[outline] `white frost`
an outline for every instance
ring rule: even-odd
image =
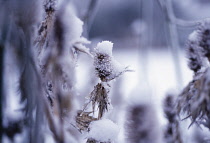
[[[192,42],[197,42],[199,37],[199,35],[197,31],[193,31],[189,36],[189,40]]]
[[[92,138],[96,140],[101,142],[114,141],[117,139],[119,131],[119,127],[114,123],[110,120],[106,119],[100,119],[102,120],[95,121],[90,124],[90,132],[88,134],[88,138]]]
[[[107,55],[112,56],[112,53],[113,43],[109,41],[103,41],[99,43],[98,42],[96,49],[95,49],[98,53],[105,54],[109,54]]]
[[[78,41],[81,37],[83,29],[83,23],[76,15],[74,7],[73,8],[72,3],[64,3],[65,5],[59,13],[61,17],[61,21],[64,27],[63,28],[65,29],[64,33],[64,37],[65,47],[68,48],[72,45],[73,42]]]
[[[125,66],[120,63],[114,59],[112,59],[111,64],[112,64],[114,68],[113,71],[113,75],[114,73],[116,77],[120,72],[126,71],[125,70]]]

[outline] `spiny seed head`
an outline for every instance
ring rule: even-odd
[[[109,77],[112,73],[113,69],[113,65],[111,63],[111,58],[110,56],[106,54],[96,53],[94,59],[94,64],[97,76],[102,80],[100,81],[108,81],[109,79]]]
[[[113,43],[112,43],[108,41],[103,41],[99,43],[98,43],[96,48],[95,49],[94,64],[97,76],[102,80],[100,81],[107,81],[109,80],[111,75],[112,75],[113,69],[114,68],[112,62],[112,51]]]

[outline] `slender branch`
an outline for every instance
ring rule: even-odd
[[[4,141],[2,140],[3,134],[3,114],[4,98],[4,59],[5,45],[8,34],[8,28],[9,24],[8,20],[6,16],[6,13],[2,14],[4,15],[0,15],[1,17],[0,16],[0,21],[2,22],[0,26],[3,26],[1,27],[0,28],[1,32],[0,37],[1,35],[0,40],[0,143]],[[0,13],[2,12],[3,13],[1,10]]]
[[[86,33],[85,32],[86,35],[84,36],[88,38],[89,37],[89,33],[93,22],[94,17],[95,17],[97,6],[99,2],[99,0],[91,0],[89,4],[88,9],[84,16],[83,15],[83,20],[85,24],[85,31]]]
[[[164,14],[165,14],[168,25],[168,29],[170,38],[170,50],[172,54],[173,61],[175,66],[176,77],[178,84],[177,82],[177,86],[180,90],[181,89],[183,82],[182,73],[181,73],[180,56],[180,47],[178,37],[177,29],[177,25],[172,22],[176,21],[175,16],[173,11],[172,2],[171,0],[158,0],[159,4],[161,5],[163,10],[165,11]]]
[[[1,128],[0,133],[0,142],[2,142],[2,137],[3,133],[2,128],[3,130],[3,125],[2,121],[3,117],[3,108],[2,110],[3,102],[3,84],[4,86],[3,79],[3,66],[4,52],[4,47],[1,43],[0,45],[0,120],[1,118],[0,123],[0,130]]]
[[[173,15],[169,15],[171,14],[167,15],[168,22],[169,20],[171,23],[181,27],[196,27],[200,25],[203,20],[203,19],[195,21],[188,21],[178,18]],[[165,12],[166,14],[169,10],[167,6],[166,7],[166,2],[163,0],[157,0],[157,1],[160,6]]]

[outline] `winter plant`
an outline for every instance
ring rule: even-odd
[[[110,103],[108,94],[109,96],[110,87],[109,82],[123,74],[124,72],[131,71],[127,69],[129,68],[123,66],[115,60],[112,54],[113,43],[109,41],[104,41],[102,42],[97,44],[97,46],[94,50],[92,54],[94,59],[94,63],[93,63],[95,70],[95,72],[100,81],[94,88],[92,92],[90,94],[89,99],[85,105],[84,106],[83,110],[78,113],[77,118],[77,122],[79,125],[79,129],[88,131],[89,129],[91,133],[91,128],[89,128],[89,124],[93,121],[101,119],[106,111],[108,111]],[[92,110],[93,111],[89,112],[86,111],[90,103],[92,103]],[[89,142],[96,139],[92,138],[89,138],[88,141]],[[98,114],[96,118],[94,116],[95,111],[97,111],[97,115]],[[108,138],[107,142],[111,142],[113,140],[109,138]],[[93,116],[90,116],[91,113],[93,113]],[[101,140],[95,140],[97,141],[95,142],[99,141]],[[97,107],[98,111],[96,109]]]
[[[1,52],[7,57],[13,55],[16,57],[9,60],[17,60],[12,70],[17,70],[17,73],[11,73],[18,76],[18,90],[20,95],[15,95],[18,100],[18,111],[10,115],[2,110],[9,108],[7,105],[1,105],[1,115],[3,116],[1,137],[7,138],[13,142],[16,142],[15,136],[19,136],[20,143],[29,142],[37,143],[46,142],[51,138],[54,142],[61,143],[65,143],[69,142],[73,143],[80,142],[82,137],[81,133],[87,132],[87,142],[97,142],[110,143],[114,141],[119,131],[118,126],[110,120],[103,118],[104,114],[108,111],[110,103],[109,98],[110,87],[109,82],[117,78],[125,72],[129,71],[128,67],[124,67],[115,60],[112,54],[113,43],[109,41],[101,41],[92,52],[84,45],[91,44],[88,40],[82,36],[83,28],[83,22],[77,17],[72,3],[66,0],[59,1],[55,0],[34,0],[30,1],[24,0],[20,2],[10,0],[7,2],[1,0],[0,13],[0,43],[1,48],[7,52]],[[84,53],[93,59],[93,65],[95,69],[95,75],[98,77],[99,81],[94,87],[84,108],[80,109],[76,106],[76,89],[75,87],[76,81],[75,77],[77,73],[75,71],[77,64],[78,54]],[[6,96],[2,96],[1,103],[12,100]],[[9,72],[5,77],[4,83],[9,77]],[[13,117],[18,113],[19,115],[17,119]],[[88,111],[90,105],[92,110]],[[12,9],[8,12],[6,9]]]
[[[193,79],[176,98],[174,93],[167,95],[164,100],[163,110],[166,120],[166,124],[164,127],[160,126],[159,115],[156,111],[156,105],[150,102],[142,102],[143,98],[152,97],[150,93],[146,94],[142,91],[138,92],[135,88],[135,94],[138,94],[135,103],[127,103],[131,96],[124,96],[124,88],[121,92],[121,86],[117,85],[118,89],[113,93],[113,82],[126,72],[130,72],[131,70],[116,60],[113,54],[113,48],[114,44],[110,41],[100,39],[101,42],[97,42],[95,47],[87,38],[90,27],[94,13],[94,7],[98,4],[97,0],[84,1],[88,4],[87,9],[81,9],[82,16],[77,16],[75,3],[80,3],[76,0],[23,0],[19,1],[15,0],[0,0],[0,119],[0,142],[7,143],[85,143],[114,143],[121,142],[117,139],[119,134],[127,143],[183,143],[185,138],[181,131],[179,117],[190,118],[192,122],[190,125],[195,124],[202,125],[210,129],[210,42],[210,19],[206,19],[200,22],[198,27],[189,37],[186,46],[187,50],[188,66],[193,72]],[[178,54],[179,40],[176,25],[196,25],[191,22],[187,23],[175,17],[171,0],[158,0],[157,2],[165,12],[165,17],[167,22],[172,54],[176,68],[177,80],[181,84],[181,75]],[[153,11],[147,13],[147,9],[151,7],[156,6],[152,0],[148,1],[141,1],[142,10],[141,18],[145,16],[145,21],[139,19],[137,20],[145,24],[145,30],[139,30],[144,32],[147,30],[152,31],[151,25],[154,26],[152,17]],[[88,60],[82,63],[86,66],[83,70],[93,74],[93,77],[87,77],[78,80],[78,67],[82,66],[79,62],[83,57],[84,55]],[[149,42],[154,40],[150,36],[142,37],[146,35],[153,35],[153,33],[139,33],[141,40],[142,49],[151,46]],[[86,86],[87,90],[83,90],[76,84],[90,79],[95,79],[90,85]],[[141,81],[140,88],[148,87],[150,78],[143,77],[149,81]],[[124,83],[128,86],[130,80],[126,79]],[[111,103],[111,93],[114,97],[115,101]],[[200,135],[197,140],[202,141],[202,135]],[[147,59],[141,58],[143,64]],[[112,108],[121,108],[113,111]],[[129,35],[122,35],[123,38]],[[140,65],[143,71],[143,65]],[[132,40],[136,38],[131,37]]]
[[[209,91],[210,93],[209,87],[210,83],[209,79],[210,73],[209,63],[210,57],[209,43],[210,41],[210,19],[206,19],[200,23],[200,25],[197,30],[194,31],[189,37],[189,39],[187,43],[187,52],[189,61],[188,64],[189,68],[194,72],[193,80],[187,85],[183,91],[178,97],[177,101],[177,105],[178,113],[180,114],[185,112],[186,118],[190,118],[193,122],[191,124],[195,123],[199,125],[203,125],[210,129],[210,105],[209,107],[210,100]]]

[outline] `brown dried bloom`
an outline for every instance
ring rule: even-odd
[[[177,102],[177,106],[178,112],[179,114],[183,113],[187,113],[187,118],[191,117],[192,122],[191,126],[194,123],[202,124],[209,128],[210,128],[210,88],[209,90],[210,82],[210,69],[209,67],[206,71],[196,74],[194,78],[187,86],[183,91],[178,97]]]
[[[189,66],[195,73],[193,80],[192,80],[178,97],[177,102],[177,106],[178,112],[179,114],[183,113],[187,114],[187,118],[191,117],[192,122],[191,126],[194,123],[202,124],[210,129],[210,88],[209,90],[210,82],[210,70],[209,66],[210,54],[210,19],[205,19],[200,25],[198,29],[195,31],[189,36],[188,49]]]
[[[95,106],[98,105],[99,112],[98,115],[98,119],[100,119],[103,115],[105,112],[106,111],[108,110],[108,104],[110,104],[108,100],[108,95],[109,91],[106,89],[102,83],[98,83],[94,88],[94,89],[91,93],[90,100],[92,103],[93,113],[95,110]]]

